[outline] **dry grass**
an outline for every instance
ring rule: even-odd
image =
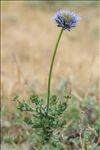
[[[27,96],[27,94],[35,91],[40,94],[46,92],[48,74],[51,57],[56,40],[59,33],[60,28],[57,28],[55,23],[52,21],[52,17],[58,8],[59,7],[55,7],[50,3],[46,10],[42,7],[42,2],[36,6],[41,6],[40,8],[34,6],[34,2],[32,7],[31,7],[23,2],[15,2],[2,2],[2,54],[1,52],[2,60],[2,66],[1,70],[2,80],[2,93],[4,105],[10,107],[10,112],[13,104],[11,100],[12,96],[16,94]],[[63,79],[65,80],[69,79],[72,87],[73,91],[77,91],[80,96],[87,95],[91,91],[95,93],[93,93],[98,99],[100,98],[99,91],[99,87],[96,85],[100,78],[100,74],[99,69],[100,65],[99,63],[100,55],[99,50],[100,50],[98,38],[99,30],[99,8],[98,4],[93,5],[88,5],[84,4],[80,5],[75,4],[75,6],[70,3],[67,8],[67,4],[65,2],[65,6],[61,4],[61,9],[66,8],[72,10],[76,10],[77,13],[81,16],[81,20],[80,24],[77,28],[70,32],[65,32],[61,41],[59,48],[58,54],[56,59],[55,64],[52,83],[53,85],[53,89],[56,89],[57,87]]]

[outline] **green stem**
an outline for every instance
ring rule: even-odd
[[[51,86],[51,79],[53,67],[54,62],[57,50],[61,37],[64,29],[62,28],[58,37],[56,45],[54,51],[51,63],[50,68],[48,82],[48,87],[47,100],[47,113],[48,115],[49,106],[50,96],[51,88],[50,90]]]

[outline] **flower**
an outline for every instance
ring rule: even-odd
[[[67,29],[69,32],[72,27],[76,27],[78,22],[80,21],[80,17],[76,14],[70,11],[59,11],[61,10],[57,11],[57,12],[54,17],[54,19],[56,22],[58,26],[58,27],[62,27],[65,31]]]

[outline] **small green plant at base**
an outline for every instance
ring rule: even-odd
[[[28,116],[25,116],[24,121],[26,124],[32,128],[34,128],[37,135],[39,135],[41,139],[41,143],[44,144],[50,142],[55,133],[59,135],[59,129],[63,128],[66,123],[66,119],[62,119],[64,118],[63,116],[67,109],[68,105],[68,101],[70,97],[70,96],[65,97],[64,100],[59,100],[57,96],[55,95],[54,95],[50,97],[50,105],[49,110],[47,115],[47,105],[43,102],[45,101],[37,96],[31,96],[28,101],[26,101],[20,102],[19,98],[15,100],[19,102],[18,108],[21,112],[25,111],[30,113],[26,115]],[[33,108],[32,106],[33,104]],[[58,129],[58,133],[57,131]]]

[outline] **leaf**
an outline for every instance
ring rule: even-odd
[[[17,101],[19,97],[17,94],[13,99],[13,101]]]
[[[58,99],[56,95],[52,95],[50,99],[50,103],[51,105],[56,104]]]
[[[38,96],[31,96],[30,98],[31,102],[36,104],[37,106],[39,104],[41,100],[40,100]]]
[[[18,109],[22,111],[33,111],[33,110],[28,103],[27,103],[23,101],[23,102],[20,103]]]

